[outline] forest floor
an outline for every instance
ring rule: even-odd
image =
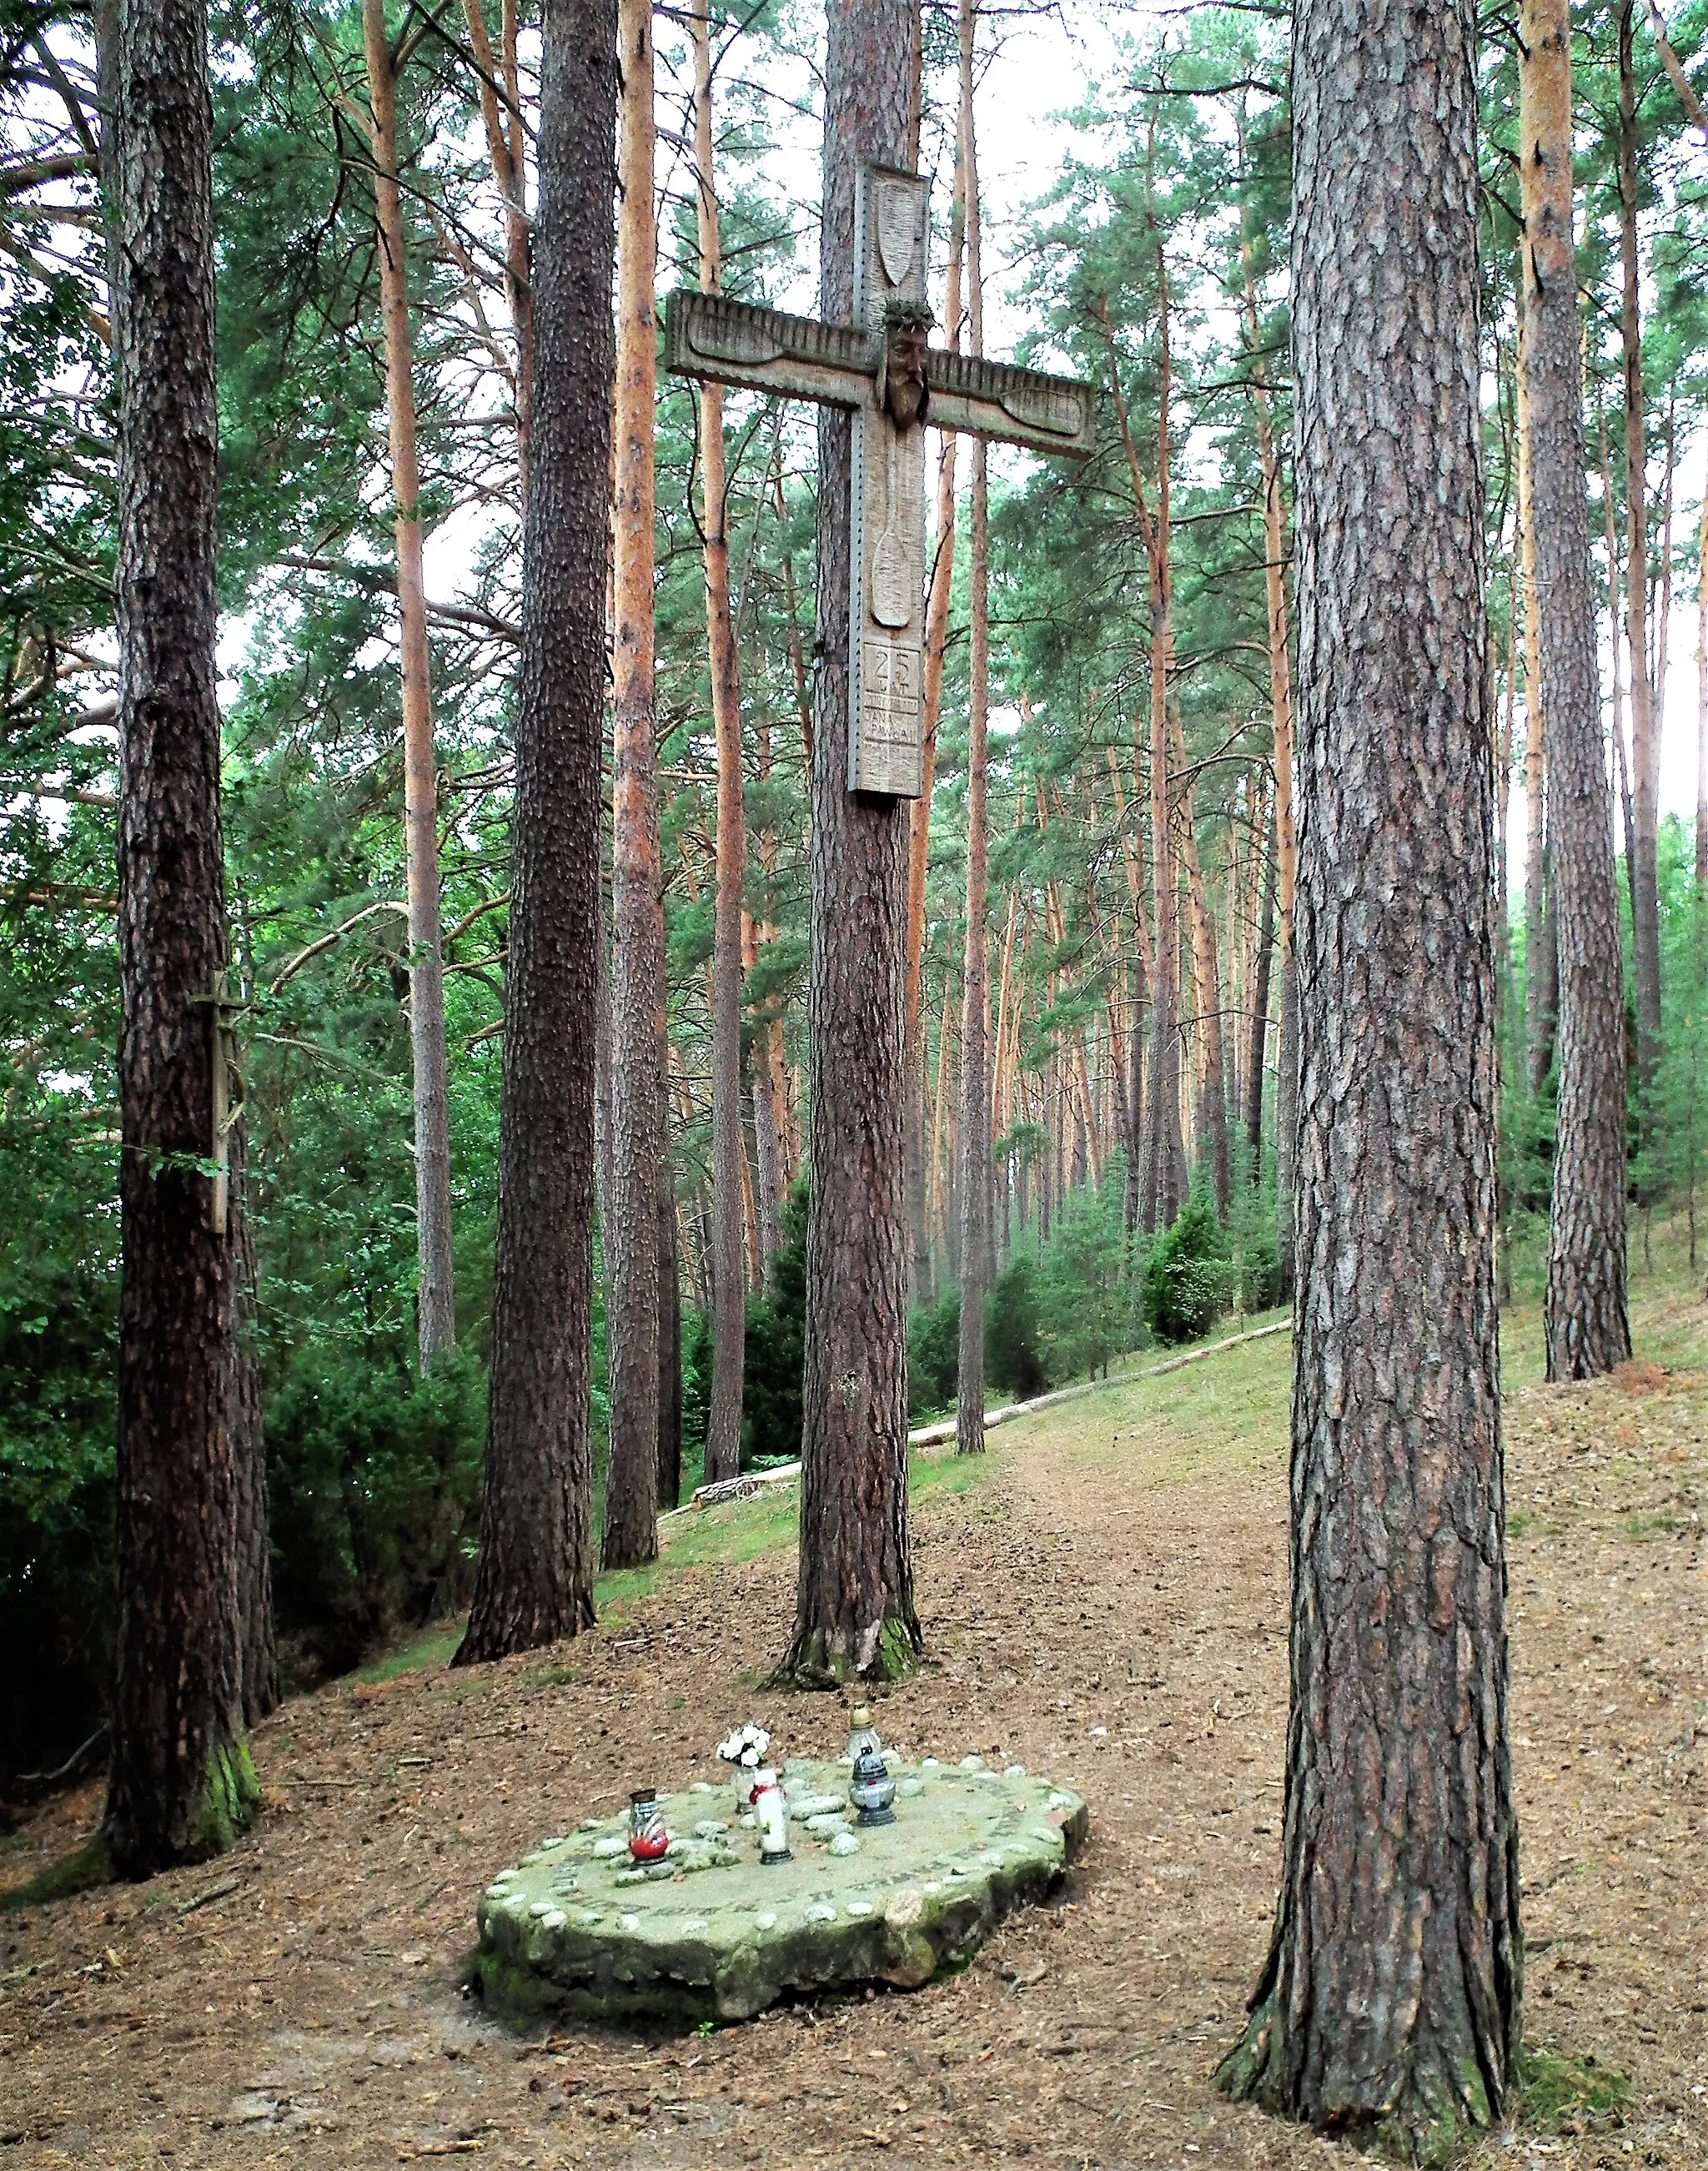
[[[544,1836],[621,1805],[630,1784],[721,1777],[712,1745],[731,1723],[763,1714],[789,1752],[838,1754],[848,1715],[835,1698],[762,1693],[793,1609],[792,1495],[684,1518],[660,1569],[606,1588],[601,1628],[574,1643],[498,1667],[449,1672],[449,1633],[283,1707],[256,1739],[267,1804],[253,1835],[216,1864],[0,1916],[0,2171],[28,2165],[372,2167],[458,2155],[507,2167],[1031,2163],[1172,2171],[1274,2171],[1361,2157],[1218,2099],[1210,2080],[1264,1956],[1277,1880],[1286,1706],[1288,1337],[1278,1337],[1013,1424],[978,1464],[918,1459],[915,1563],[929,1661],[877,1713],[886,1737],[908,1753],[1019,1760],[1089,1796],[1092,1837],[1062,1904],[1014,1917],[966,1973],[921,1991],[778,2009],[753,2024],[692,2036],[574,2026],[519,2041],[459,1994],[480,1890]],[[1517,1305],[1505,1320],[1516,1756],[1523,1831],[1531,2045],[1630,2086],[1619,2107],[1581,2100],[1569,2078],[1472,2160],[1531,2171],[1708,2166],[1708,1319],[1680,1273],[1636,1278],[1637,1363],[1588,1390],[1543,1387],[1536,1307]],[[0,1880],[22,1880],[89,1832],[101,1804],[94,1787],[48,1805],[0,1854]]]

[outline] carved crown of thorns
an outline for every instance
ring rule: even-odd
[[[884,301],[882,314],[885,329],[891,330],[902,327],[928,330],[934,327],[937,320],[929,303],[922,298],[890,296]]]

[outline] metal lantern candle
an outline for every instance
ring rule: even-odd
[[[896,1782],[888,1771],[881,1749],[875,1743],[861,1749],[854,1763],[850,1798],[858,1813],[858,1823],[864,1827],[883,1826],[895,1820]]]
[[[645,1788],[631,1793],[629,1823],[629,1846],[631,1857],[637,1862],[652,1862],[661,1858],[668,1852],[669,1839],[661,1808],[652,1788]]]

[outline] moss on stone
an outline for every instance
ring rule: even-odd
[[[1086,1836],[1087,1810],[1081,1798],[1036,1778],[988,1772],[973,1760],[972,1767],[896,1766],[903,1788],[895,1823],[862,1832],[859,1853],[836,1857],[799,1820],[791,1833],[794,1860],[778,1867],[761,1863],[752,1835],[738,1832],[725,1843],[738,1859],[693,1877],[631,1884],[619,1845],[623,1819],[596,1820],[544,1847],[489,1887],[477,1910],[481,1943],[475,1967],[488,2008],[515,2021],[564,2010],[605,2019],[643,2016],[689,2024],[748,2018],[787,1994],[881,1982],[913,1988],[963,1965],[1008,1911],[1048,1895]],[[847,1789],[847,1767],[795,1761],[784,1767],[787,1792],[801,1803]],[[667,1826],[685,1836],[706,1813],[703,1793],[663,1797]]]

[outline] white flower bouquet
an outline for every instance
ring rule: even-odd
[[[748,1771],[757,1770],[764,1761],[772,1738],[767,1729],[751,1724],[747,1724],[731,1731],[718,1745],[717,1754],[723,1761]]]

